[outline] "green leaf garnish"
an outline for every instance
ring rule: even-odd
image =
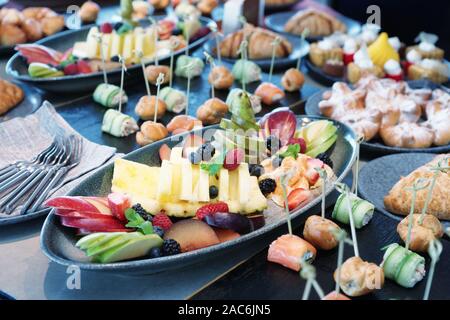
[[[278,155],[283,158],[289,157],[293,157],[295,159],[297,159],[298,155],[299,154],[301,149],[299,144],[290,144],[292,145],[288,145],[288,148],[283,152]]]
[[[225,156],[226,152],[223,153],[225,154],[222,154],[212,159],[211,158],[211,162],[202,162],[199,167],[203,170],[208,171],[209,176],[213,176],[219,173],[220,169],[223,167],[223,163],[225,159]]]
[[[154,233],[152,224],[148,221],[144,220],[134,209],[130,208],[128,208],[125,212],[125,217],[127,218],[128,222],[125,226],[131,228],[135,228],[145,235]]]

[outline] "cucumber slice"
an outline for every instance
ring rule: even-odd
[[[396,280],[396,275],[400,265],[407,255],[407,252],[405,248],[395,243],[390,246],[385,253],[382,265],[383,270],[385,274],[385,277],[392,280]]]
[[[398,284],[404,287],[409,288],[414,287],[416,283],[422,280],[425,274],[425,259],[421,256],[414,252],[407,250],[409,251],[408,256],[403,259],[403,262],[398,271],[395,279]]]
[[[351,202],[352,209],[355,226],[355,228],[359,229],[368,224],[368,223],[372,218],[375,206],[369,202],[358,197],[355,197],[350,200]],[[341,194],[337,200],[332,214],[332,218],[342,223],[350,224],[350,219],[346,201],[347,201],[345,195]]]
[[[374,210],[375,209],[374,205],[367,201],[358,198],[353,203],[352,209],[353,211],[353,216],[355,221],[355,227],[359,229],[363,227],[369,223],[373,216]]]

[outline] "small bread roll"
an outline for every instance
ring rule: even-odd
[[[162,84],[164,84],[169,83],[170,79],[170,69],[168,66],[162,65],[150,65],[145,68],[145,73],[147,77],[148,82],[154,85],[156,85],[157,79],[160,73],[164,74],[164,78]]]
[[[0,28],[0,44],[6,46],[10,46],[15,45],[20,43],[24,43],[28,40],[25,33],[22,29],[15,25],[8,24],[6,25],[2,25]]]
[[[216,0],[200,0],[197,5],[197,7],[203,15],[210,15],[214,9],[215,8],[218,6],[218,1]]]
[[[220,90],[225,89],[229,89],[233,84],[234,78],[232,74],[226,67],[222,66],[214,66],[216,67],[212,68],[208,76],[208,82],[216,89]]]
[[[95,22],[100,11],[100,6],[96,3],[92,1],[86,1],[81,7],[79,11],[78,10],[78,14],[82,22],[85,23]]]
[[[228,111],[228,107],[226,103],[217,98],[212,98],[208,100],[202,105],[198,108],[197,113],[197,118],[202,121],[203,124],[207,125],[219,123],[224,116],[225,116]]]
[[[135,108],[135,113],[143,120],[149,120],[154,119],[155,110],[157,99],[156,101],[156,96],[150,96],[146,95],[141,97],[137,104]],[[157,109],[157,119],[159,119],[165,114],[167,107],[164,101],[158,98]]]
[[[41,39],[43,36],[41,25],[37,20],[30,18],[26,18],[22,24],[22,29],[25,33],[28,41],[35,41]]]
[[[156,123],[152,121],[145,121],[141,126],[140,131],[136,135],[136,140],[139,145],[144,146],[167,137],[168,133],[166,127],[160,123]]]
[[[443,236],[443,229],[441,224],[439,220],[434,216],[429,214],[425,214],[422,224],[419,224],[420,214],[413,214],[413,219],[409,249],[416,252],[427,252],[430,242]],[[400,237],[405,242],[407,237],[408,232],[409,216],[407,216],[399,223],[397,227],[397,231]]]
[[[359,257],[354,256],[346,260],[342,265],[340,269],[340,287],[345,294],[352,297],[361,296],[369,293],[377,289],[381,289],[384,284],[384,273],[382,268],[375,264],[364,261]],[[334,273],[334,279],[337,279],[337,269]]]
[[[47,17],[43,18],[41,21],[41,25],[43,33],[47,36],[51,35],[62,30],[63,29],[65,25],[64,16],[58,15],[57,16]]]
[[[300,90],[303,87],[305,80],[303,73],[301,72],[296,68],[289,68],[284,74],[281,80],[281,83],[285,90],[289,92],[292,92]]]

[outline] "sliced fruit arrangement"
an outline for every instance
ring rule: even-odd
[[[185,23],[178,22],[178,17],[168,17],[155,24],[145,27],[127,22],[118,22],[114,24],[107,22],[99,26],[95,26],[90,28],[85,41],[75,42],[71,48],[64,53],[39,45],[33,44],[19,45],[15,48],[27,61],[29,65],[28,74],[34,78],[60,77],[66,75],[87,74],[107,70],[120,69],[119,56],[123,58],[127,65],[140,63],[142,58],[145,62],[153,61],[157,58],[169,55],[172,48],[174,40],[179,44],[174,50],[179,50],[186,46],[188,41],[192,41],[206,35],[210,29],[202,26],[198,19],[193,22]]]

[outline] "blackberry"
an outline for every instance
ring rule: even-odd
[[[150,258],[157,258],[162,256],[162,255],[161,251],[159,247],[155,247],[151,249],[149,253]]]
[[[272,136],[267,137],[266,142],[266,147],[268,151],[272,154],[276,153],[281,147],[281,142],[276,136],[270,135]]]
[[[175,27],[172,31],[172,35],[177,36],[182,34],[182,30],[181,29],[176,27],[176,29]]]
[[[195,165],[200,163],[202,159],[201,160],[201,156],[199,152],[191,152],[189,155],[189,159],[191,163]]]
[[[152,222],[152,215],[147,212],[141,205],[142,204],[138,204],[140,203],[133,205],[132,208],[137,213],[141,216],[144,220]]]
[[[113,56],[109,59],[113,62],[119,62],[119,60],[120,60],[118,55],[115,55]]]
[[[116,24],[115,22],[114,29],[116,31],[117,31],[122,27],[123,23],[121,22],[117,22]]]
[[[272,165],[274,168],[278,168],[281,165],[283,158],[278,155],[276,156],[272,159]]]
[[[319,154],[316,158],[322,161],[323,162],[331,168],[333,168],[333,162],[329,156],[325,153],[320,153],[322,154]]]
[[[157,226],[153,226],[153,230],[155,234],[156,234],[160,237],[163,238],[164,234],[164,230],[161,227]]]
[[[255,176],[259,178],[264,172],[264,167],[258,164],[250,164],[249,167],[249,172],[251,176]]]
[[[217,197],[219,192],[218,188],[216,186],[212,185],[209,188],[209,195],[211,199],[213,199]]]
[[[203,161],[209,161],[213,157],[215,153],[215,149],[213,145],[210,143],[206,143],[204,144],[196,151],[200,154]]]
[[[274,190],[275,192],[276,184],[276,183],[274,179],[268,178],[266,179],[264,179],[259,182],[259,187],[262,193],[265,195],[272,193]]]
[[[163,241],[162,252],[165,257],[166,256],[178,254],[182,251],[178,242],[172,239],[167,239]]]

